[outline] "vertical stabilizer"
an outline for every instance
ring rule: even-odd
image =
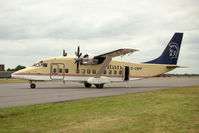
[[[151,61],[146,62],[144,63],[160,64],[169,64],[176,65],[177,63],[178,58],[180,50],[182,40],[183,36],[183,33],[175,33],[165,49],[161,56]]]

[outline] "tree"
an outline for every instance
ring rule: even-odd
[[[15,72],[16,71],[26,68],[27,67],[19,65],[15,68]]]
[[[7,71],[16,71],[26,68],[25,66],[18,65],[16,68],[12,69],[8,68]]]
[[[14,71],[14,69],[12,69],[8,68],[7,71]]]

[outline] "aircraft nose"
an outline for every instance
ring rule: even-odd
[[[20,79],[24,79],[24,76],[19,74],[18,72],[15,72],[11,74],[11,78]]]
[[[11,75],[11,78],[17,78],[17,76],[15,72],[14,71]]]

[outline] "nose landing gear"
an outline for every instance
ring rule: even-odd
[[[33,82],[31,85],[30,83],[30,87],[33,89],[37,87],[36,86]]]
[[[97,87],[95,88],[103,88],[104,86],[104,84],[93,84]],[[90,84],[86,82],[85,81],[84,86],[87,88],[89,88],[93,85],[91,84]]]
[[[35,89],[36,88],[36,84],[34,82],[33,84],[31,80],[29,83],[30,83],[30,88]]]

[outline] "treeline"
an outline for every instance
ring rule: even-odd
[[[7,69],[7,71],[16,71],[26,68],[25,66],[19,65],[18,66],[12,69],[10,68]]]

